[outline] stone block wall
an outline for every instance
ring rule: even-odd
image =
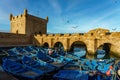
[[[24,13],[20,15],[16,16],[12,16],[14,15],[10,14],[11,30],[11,33],[24,34],[28,35],[29,36],[36,34],[46,34],[47,32],[47,27],[48,17],[45,18],[47,19],[43,19],[32,15],[28,14],[27,10],[24,10]]]
[[[0,32],[0,47],[11,46],[16,46],[25,45],[32,44],[32,37],[29,36],[29,37],[25,35],[21,34],[8,33],[4,33]]]

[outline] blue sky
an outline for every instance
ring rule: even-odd
[[[49,21],[47,27],[48,28],[47,32],[52,33],[80,33],[87,32],[92,29],[99,28],[103,28],[108,29],[111,31],[119,31],[120,33],[120,0],[0,0],[0,31],[10,32],[10,27],[9,14],[11,13],[15,16],[23,13],[24,8],[28,9],[28,13],[42,18],[46,18],[47,15],[49,17]]]

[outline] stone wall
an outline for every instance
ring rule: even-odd
[[[33,34],[47,34],[47,20],[33,16],[29,14],[27,14],[26,21],[26,34],[30,35]]]
[[[25,35],[21,34],[8,33],[4,33],[0,32],[0,47],[13,46],[19,46],[32,44],[32,37],[29,37]]]
[[[10,15],[11,28],[11,33],[24,34],[26,34],[26,25],[25,27],[26,23],[26,19],[25,17],[26,15],[25,14],[17,15],[19,16],[14,16],[11,14]]]

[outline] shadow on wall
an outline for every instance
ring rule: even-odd
[[[41,46],[41,45],[37,38],[36,39],[34,35],[33,40],[33,45],[37,46]]]
[[[10,46],[17,45],[15,46],[20,45],[25,45],[32,44],[32,40],[31,36],[27,36],[23,34],[19,34],[7,33],[0,33],[0,46]]]

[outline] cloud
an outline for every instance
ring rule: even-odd
[[[61,14],[62,10],[60,5],[57,0],[54,0],[50,1],[52,0],[48,0],[50,4],[53,8],[54,10],[52,11],[56,10],[55,11],[57,14]]]
[[[74,8],[79,8],[77,7],[81,5],[79,4],[82,4],[84,0],[69,0],[68,3],[67,7],[66,7],[65,11],[68,12]]]

